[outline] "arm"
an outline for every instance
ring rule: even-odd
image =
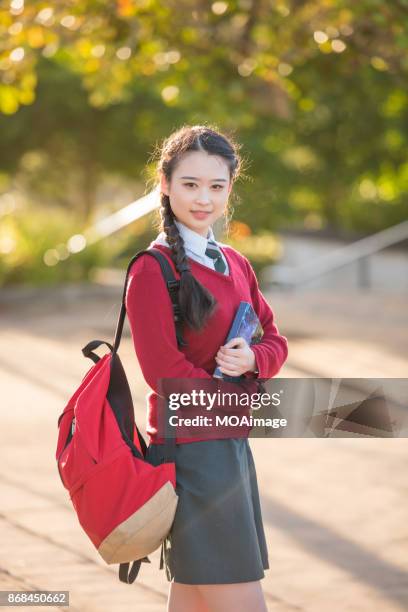
[[[171,300],[158,262],[148,255],[139,258],[131,268],[125,302],[133,341],[137,357],[145,380],[156,393],[160,393],[158,386],[158,378],[200,378],[213,379],[203,368],[195,367],[178,348]]]
[[[255,367],[258,371],[257,378],[267,379],[271,378],[277,374],[286,360],[288,355],[288,347],[286,337],[280,335],[277,327],[274,322],[274,314],[268,303],[259,288],[258,282],[254,271],[249,261],[244,257],[246,266],[252,301],[254,309],[257,314],[263,328],[264,333],[259,344],[251,345],[250,349],[254,352],[256,363]],[[254,372],[249,371],[245,373],[254,376]]]

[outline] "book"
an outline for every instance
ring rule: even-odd
[[[255,311],[250,303],[243,301],[241,301],[237,310],[226,339],[225,344],[231,339],[237,337],[243,337],[249,345],[259,343],[263,334],[262,326]],[[234,377],[224,375],[219,366],[217,366],[213,373],[213,377],[226,380],[232,381],[235,379],[239,380],[244,376]]]

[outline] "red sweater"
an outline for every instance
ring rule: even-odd
[[[264,331],[261,342],[251,347],[255,354],[259,374],[257,378],[266,379],[271,378],[279,372],[288,355],[287,339],[279,333],[272,310],[259,289],[255,273],[247,258],[230,246],[222,246],[222,250],[228,262],[230,274],[226,275],[189,258],[191,270],[196,279],[210,291],[217,301],[216,309],[204,328],[198,332],[190,329],[186,324],[183,328],[183,337],[188,346],[178,349],[171,300],[158,262],[149,255],[141,256],[133,265],[130,271],[125,303],[135,350],[144,378],[153,391],[148,395],[147,432],[151,443],[162,443],[164,439],[157,437],[157,404],[158,378],[198,378],[213,379],[212,374],[217,365],[215,355],[225,341],[240,301],[250,302],[258,316]],[[152,244],[166,255],[176,278],[180,278],[170,257],[170,247]],[[176,443],[199,441],[204,438],[177,438]]]

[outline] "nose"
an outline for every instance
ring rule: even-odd
[[[196,203],[205,205],[209,203],[210,201],[209,193],[207,189],[202,189],[198,194],[196,199]]]

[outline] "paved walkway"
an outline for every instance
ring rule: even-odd
[[[116,566],[106,566],[83,533],[59,479],[55,459],[57,419],[66,402],[90,364],[79,351],[90,338],[111,339],[117,316],[117,298],[103,294],[70,301],[66,294],[46,302],[0,302],[0,377],[2,404],[2,425],[0,433],[0,590],[70,590],[70,610],[84,612],[165,611],[168,585],[159,567],[159,552],[151,555],[152,565],[142,567],[139,579],[132,586],[119,583]],[[400,611],[408,608],[408,540],[406,463],[408,456],[407,439],[341,439],[250,440],[256,463],[271,566],[262,582],[269,611],[343,612]],[[408,359],[403,351],[407,326],[401,309],[387,329],[366,315],[364,333],[361,329],[361,312],[356,308],[352,334],[350,317],[344,317],[334,304],[316,317],[312,298],[296,298],[276,294],[272,300],[282,332],[290,336],[290,357],[280,376],[407,376]],[[143,424],[146,387],[135,358],[130,337],[124,336],[120,353],[131,383],[138,423]],[[303,323],[295,318],[301,310]],[[317,318],[323,326],[316,330]]]

